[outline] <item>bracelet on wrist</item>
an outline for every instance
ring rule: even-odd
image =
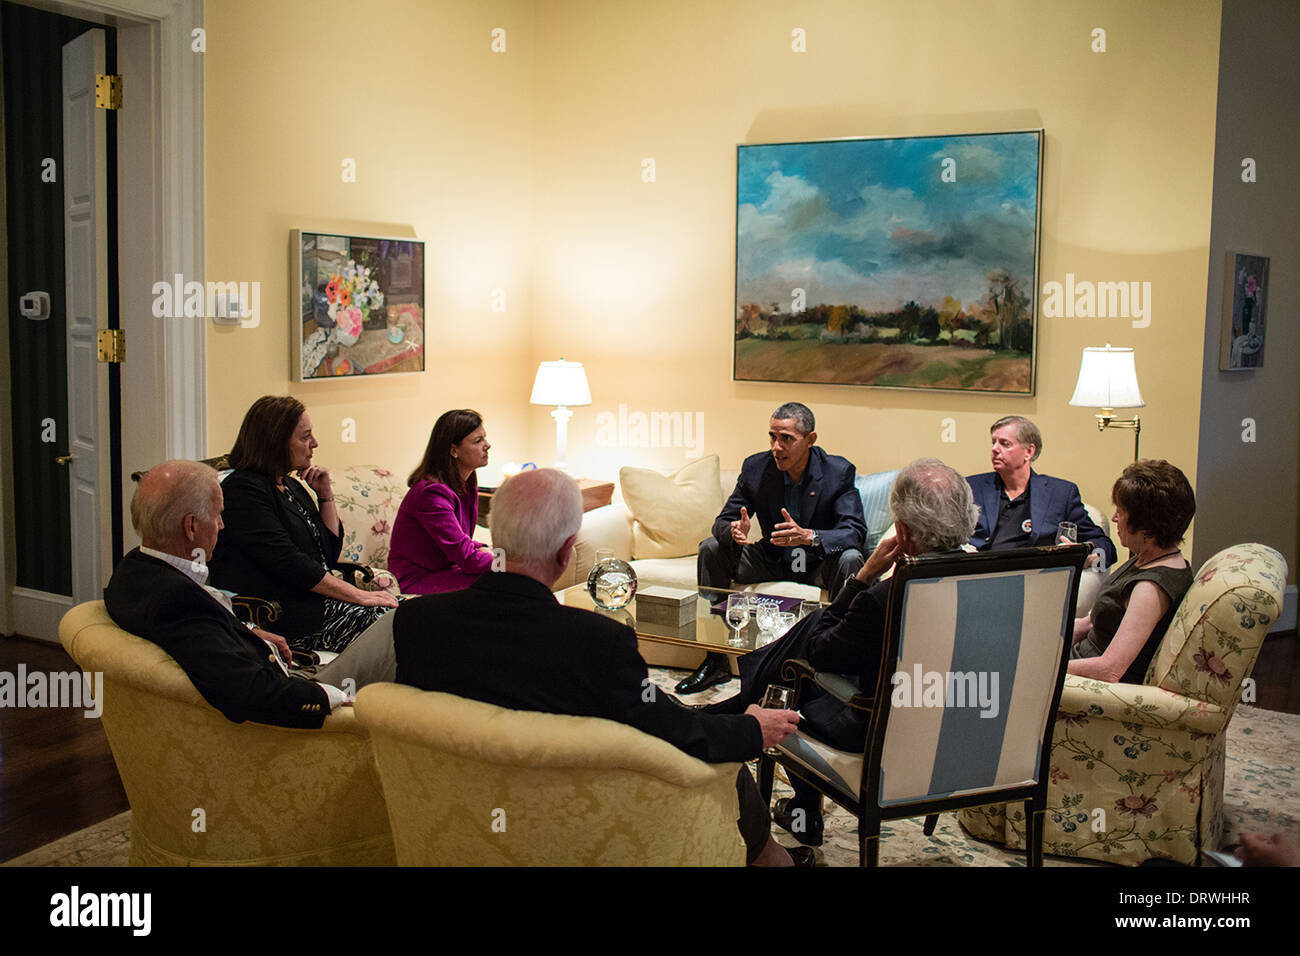
[[[317,502],[321,504],[334,501],[334,496],[319,498]]]

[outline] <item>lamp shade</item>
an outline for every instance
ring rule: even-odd
[[[1103,348],[1090,346],[1084,349],[1077,381],[1070,405],[1103,408],[1132,408],[1145,406],[1138,385],[1132,348],[1112,348],[1109,344]]]
[[[550,406],[583,406],[592,404],[590,392],[584,368],[581,363],[560,360],[540,362],[530,399],[530,404]]]

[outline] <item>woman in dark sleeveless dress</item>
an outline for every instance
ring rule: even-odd
[[[1194,575],[1179,546],[1196,510],[1193,490],[1181,470],[1164,460],[1140,460],[1127,467],[1112,488],[1113,521],[1122,546],[1128,548],[1132,556],[1111,573],[1088,616],[1076,619],[1069,673],[1111,682],[1142,683],[1149,665]]]
[[[328,569],[340,557],[343,533],[328,470],[312,464],[312,453],[318,445],[304,404],[290,396],[264,396],[249,408],[228,458],[235,471],[221,482],[225,502],[223,524],[210,566],[213,582],[217,587],[278,601],[283,609],[274,626],[296,650],[340,652],[398,603],[386,591],[363,591],[333,575]]]

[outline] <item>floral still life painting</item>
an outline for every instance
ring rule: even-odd
[[[1266,290],[1270,258],[1229,252],[1228,257],[1228,281],[1225,287],[1225,303],[1230,310],[1223,323],[1224,332],[1221,343],[1220,370],[1239,370],[1263,367],[1266,326],[1265,322]]]
[[[1025,394],[1034,393],[1034,358],[1043,130],[1019,132],[750,145],[738,146],[734,379],[741,381],[820,383]]]
[[[296,258],[294,275],[301,306],[295,317],[295,378],[300,381],[387,373],[418,372],[424,369],[424,243],[415,240],[344,236],[295,231],[292,246]]]

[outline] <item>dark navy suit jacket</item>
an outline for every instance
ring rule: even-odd
[[[818,532],[823,552],[834,554],[850,549],[862,550],[865,544],[866,528],[861,499],[855,485],[855,466],[845,458],[828,454],[815,444],[811,449],[807,469],[808,479],[802,511],[801,527]],[[784,521],[781,511],[784,506],[784,477],[769,452],[752,455],[745,459],[734,491],[715,520],[713,536],[724,543],[731,540],[730,523],[739,519],[742,505],[752,519],[758,520],[763,532],[763,549],[770,561],[777,561],[790,554],[790,549],[772,545],[769,538],[775,525]]]
[[[1029,490],[1030,498],[1031,546],[1053,545],[1059,523],[1069,521],[1076,524],[1078,543],[1093,542],[1105,554],[1108,567],[1116,563],[1116,550],[1113,543],[1101,528],[1092,521],[1083,505],[1078,487],[1073,483],[1031,471]],[[1000,492],[995,481],[996,472],[990,472],[966,477],[980,509],[980,518],[969,543],[978,549],[984,549],[992,538],[1000,509]]]
[[[560,605],[550,590],[536,580],[510,572],[488,572],[462,590],[408,599],[395,611],[393,623],[398,683],[479,700],[510,709],[603,718],[624,723],[667,741],[692,756],[710,763],[741,762],[757,757],[763,745],[760,725],[747,715],[714,715],[684,706],[666,694],[652,691],[645,662],[638,653],[636,636],[631,627],[591,611]]]
[[[118,626],[158,645],[180,665],[204,699],[233,722],[251,721],[294,728],[319,728],[330,713],[329,697],[319,684],[297,676],[287,676],[275,662],[266,644],[183,572],[134,548],[120,561],[103,593],[107,611]]]

